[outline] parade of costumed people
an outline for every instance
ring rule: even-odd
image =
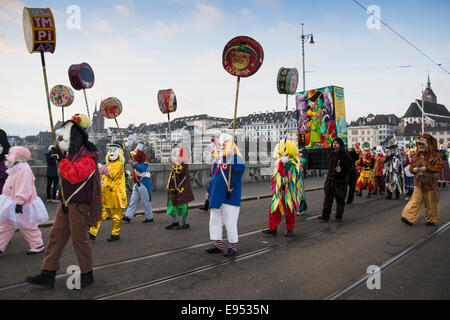
[[[440,148],[441,155],[443,159],[443,166],[437,177],[439,187],[444,187],[448,184],[450,184],[450,177],[449,156],[449,152],[446,147],[442,144],[441,143]]]
[[[384,195],[385,191],[384,168],[384,164],[385,156],[383,150],[383,149],[379,144],[376,148],[375,155],[374,171],[375,181],[375,188],[373,193],[374,195],[381,194],[379,195]]]
[[[406,158],[404,163],[405,177],[405,191],[407,191],[407,195],[408,197],[412,195],[414,190],[414,174],[409,170],[411,165],[412,158],[414,157],[416,153],[416,149],[414,148],[408,148],[408,150],[406,153]]]
[[[360,175],[357,182],[357,186],[359,190],[357,196],[362,197],[362,190],[367,186],[368,192],[367,198],[371,198],[371,194],[375,188],[375,180],[374,171],[375,159],[372,154],[370,149],[370,145],[368,142],[364,142],[363,145],[364,152],[362,157],[358,160],[357,164],[361,166],[361,170]]]
[[[40,275],[26,277],[25,281],[31,284],[52,288],[54,287],[56,273],[60,267],[60,260],[66,244],[71,237],[81,274],[80,283],[81,289],[94,282],[92,249],[88,230],[88,226],[96,226],[102,215],[101,183],[97,163],[99,155],[95,146],[89,140],[86,130],[92,124],[88,117],[82,114],[76,114],[69,120],[63,123],[62,127],[55,132],[57,144],[53,155],[59,163],[59,169],[62,179],[59,196],[60,202],[58,206],[49,238]]]
[[[89,236],[91,240],[95,240],[103,219],[104,221],[108,216],[112,221],[112,227],[111,236],[106,240],[109,242],[116,241],[120,239],[121,222],[123,217],[122,209],[127,208],[127,199],[125,183],[125,174],[123,146],[118,141],[109,145],[106,157],[106,165],[97,164],[102,180],[102,219],[98,222],[96,226],[92,226],[89,231]]]
[[[219,139],[222,149],[221,155],[213,165],[213,172],[210,184],[207,190],[206,196],[209,201],[210,215],[209,227],[210,235],[210,239],[214,241],[214,246],[205,250],[209,253],[223,253],[223,226],[225,226],[229,243],[229,247],[223,256],[231,257],[237,254],[238,232],[238,222],[240,210],[242,194],[242,179],[245,168],[245,163],[237,146],[232,141],[232,136],[228,134],[222,134]]]
[[[403,164],[403,159],[398,150],[398,147],[394,137],[389,142],[388,151],[384,162],[385,164],[385,179],[387,196],[386,199],[393,199],[393,194],[394,192],[397,200],[398,200],[401,194],[405,194],[405,176]]]
[[[285,215],[286,227],[284,234],[287,237],[292,237],[296,219],[295,214],[300,208],[300,199],[302,198],[303,190],[301,171],[301,161],[298,154],[298,149],[294,142],[287,140],[282,140],[275,148],[274,155],[277,159],[273,176],[271,181],[272,197],[271,205],[269,209],[269,229],[263,230],[263,234],[268,234],[277,235],[277,229],[281,222],[282,215]]]
[[[189,173],[189,155],[186,149],[180,144],[179,144],[172,148],[171,163],[171,169],[168,182],[166,187],[167,193],[167,215],[172,218],[172,223],[165,227],[168,229],[176,228],[177,230],[190,228],[188,217],[188,203],[194,200],[194,196],[192,190]],[[181,226],[177,217],[181,217],[183,222]]]
[[[413,156],[410,164],[409,171],[414,174],[414,191],[410,200],[403,210],[401,221],[408,225],[412,225],[416,223],[423,207],[425,207],[425,222],[427,226],[433,226],[438,222],[439,216],[439,194],[436,173],[439,173],[443,165],[443,159],[441,153],[437,147],[437,142],[435,138],[428,134],[421,134],[416,144],[417,150],[416,154]]]
[[[38,227],[38,223],[49,220],[48,213],[43,201],[38,197],[34,182],[35,178],[31,168],[27,163],[31,158],[31,152],[25,147],[15,146],[10,148],[6,158],[7,171],[8,176],[4,184],[2,193],[0,196],[0,257],[5,250],[9,242],[18,228],[28,243],[30,248],[27,254],[31,255],[43,252],[45,250],[41,232]]]
[[[353,161],[345,149],[344,141],[340,138],[335,138],[332,145],[333,149],[328,158],[328,171],[324,186],[324,195],[325,193],[322,212],[318,219],[322,221],[329,221],[334,200],[336,200],[336,213],[335,217],[338,222],[342,222],[345,207],[345,203],[347,188],[351,167],[351,161]]]
[[[151,202],[152,198],[152,187],[150,169],[148,161],[148,157],[144,151],[144,145],[139,143],[135,150],[131,152],[132,158],[130,163],[133,168],[132,176],[133,180],[133,188],[132,193],[126,213],[123,220],[130,223],[136,212],[139,203],[141,203],[144,210],[145,218],[144,223],[154,222]]]
[[[0,129],[0,194],[2,194],[2,192],[3,186],[8,176],[7,171],[6,161],[5,157],[8,153],[10,148],[10,146],[6,132],[4,130]]]

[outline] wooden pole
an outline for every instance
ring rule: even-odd
[[[236,89],[235,106],[234,115],[233,126],[232,145],[233,150],[234,148],[234,142],[236,126],[237,111],[238,103],[238,99],[240,83],[240,76],[238,76],[237,80]],[[229,168],[228,187],[228,194],[230,193],[231,177],[231,162]]]
[[[131,154],[130,154],[128,149],[126,145],[122,134],[118,123],[116,117],[114,117],[115,122],[118,129],[118,131],[120,135],[124,148],[129,158],[129,160],[132,160]]]
[[[53,145],[56,149],[56,137],[55,132],[52,115],[51,109],[49,92],[48,87],[48,83],[46,69],[45,59],[44,52],[42,51],[40,52],[41,56],[41,61],[43,72],[44,82],[46,94],[47,103],[50,123]],[[61,174],[59,168],[59,162],[57,159],[56,163],[59,183],[60,192],[63,205],[63,208],[66,204],[66,201],[64,195]]]

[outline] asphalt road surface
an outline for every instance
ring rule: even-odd
[[[355,203],[346,207],[343,222],[339,223],[332,217],[329,222],[320,222],[317,218],[322,209],[323,191],[307,192],[309,210],[304,215],[298,216],[293,238],[283,237],[284,223],[280,226],[278,236],[265,235],[260,232],[268,226],[269,198],[242,202],[238,227],[240,236],[238,246],[239,255],[233,259],[228,259],[219,254],[211,255],[204,252],[210,245],[208,225],[209,214],[193,208],[189,213],[191,228],[184,230],[165,230],[171,220],[163,213],[155,215],[155,222],[148,224],[141,223],[144,217],[137,217],[129,224],[122,224],[121,240],[111,243],[106,242],[111,230],[111,221],[104,221],[93,245],[95,283],[84,290],[69,290],[66,285],[66,267],[78,264],[70,242],[65,249],[54,290],[50,290],[28,285],[23,282],[25,276],[39,273],[43,255],[26,256],[27,243],[18,232],[0,260],[0,299],[142,299],[155,300],[164,299],[213,300],[217,299],[234,300],[291,300],[335,298],[340,299],[450,299],[450,196],[450,188],[440,189],[440,220],[437,226],[425,226],[423,212],[416,225],[408,226],[400,221],[401,212],[407,200],[387,200],[382,196],[374,196],[370,199],[355,197]],[[368,290],[365,280],[353,288],[351,287],[367,274],[367,268],[372,265],[380,266],[412,247],[410,252],[380,271],[380,289]],[[51,228],[42,228],[45,244]]]

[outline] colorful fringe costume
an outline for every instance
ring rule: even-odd
[[[285,143],[283,140],[279,145],[279,151],[277,151],[278,145],[276,148],[277,157],[279,158],[276,163],[274,173],[272,177],[271,184],[273,195],[270,209],[269,220],[269,229],[274,232],[278,227],[281,221],[281,216],[286,214],[286,235],[291,234],[295,225],[295,212],[299,210],[303,192],[303,188],[301,172],[301,160],[298,154],[298,149],[292,141],[286,141],[286,153],[285,150]]]

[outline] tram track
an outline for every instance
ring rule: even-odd
[[[235,262],[241,261],[255,257],[264,254],[268,252],[286,247],[293,243],[297,243],[321,235],[335,231],[343,225],[338,224],[330,227],[329,225],[322,229],[308,234],[300,238],[296,238],[274,245],[241,254],[231,259],[228,259],[198,267],[153,280],[142,282],[142,283],[93,297],[92,299],[101,300],[105,300],[110,299],[148,288],[156,286],[185,277],[203,272],[222,266]],[[102,270],[122,265],[130,264],[138,262],[184,252],[194,249],[196,249],[210,245],[212,241],[209,241],[188,246],[133,258],[100,265],[94,267],[94,271]],[[7,286],[0,288],[0,293],[29,285],[30,284],[24,282]],[[296,217],[297,222],[305,221],[310,221],[317,218],[321,212],[315,211],[312,216],[300,216]],[[239,235],[240,238],[249,236],[261,233],[265,228],[244,233]],[[358,220],[370,217],[376,213],[376,210],[360,218],[347,219],[347,223],[353,223]],[[364,203],[372,202],[382,200],[382,198],[371,198],[373,199],[364,201]],[[60,274],[55,278],[60,279],[70,276],[67,274]],[[403,206],[403,202],[398,202],[399,203],[391,208]]]
[[[382,263],[379,267],[380,269],[379,273],[385,272],[403,260],[408,256],[417,250],[425,244],[430,241],[438,235],[450,229],[450,221],[447,221],[434,232],[416,241],[410,246],[393,257],[389,259]],[[367,281],[368,278],[374,275],[368,274],[363,274],[358,280],[351,282],[345,286],[341,289],[331,294],[322,300],[341,300],[346,298],[350,296]]]

